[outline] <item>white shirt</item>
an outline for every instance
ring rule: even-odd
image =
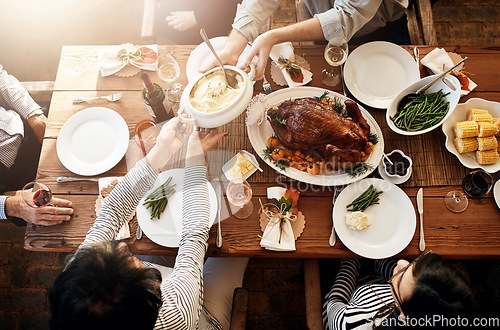
[[[319,19],[325,39],[329,40],[334,37],[341,37],[348,41],[354,36],[357,37],[373,32],[377,29],[385,26],[386,22],[394,21],[402,17],[408,5],[408,0],[304,0],[305,3],[310,13]],[[234,22],[232,27],[244,35],[249,41],[253,41],[259,34],[265,26],[265,23],[278,7],[282,0],[243,0],[238,7]]]
[[[27,91],[17,79],[5,71],[0,64],[0,162],[8,168],[12,166],[15,160],[24,135],[24,130],[23,123],[21,118],[27,119],[30,113],[40,108],[40,107],[31,97]]]

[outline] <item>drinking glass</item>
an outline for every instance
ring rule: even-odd
[[[340,38],[334,37],[329,42],[324,51],[324,57],[327,62],[331,67],[322,71],[321,78],[322,82],[327,86],[335,86],[339,84],[341,80],[342,76],[342,70],[341,65],[346,61],[348,53],[348,44],[344,39]]]
[[[466,194],[470,197],[474,198],[478,198],[482,197],[488,193],[491,189],[493,185],[493,177],[488,173],[484,171],[479,169],[471,172],[464,178],[462,184],[462,188]]]
[[[458,190],[454,190],[447,193],[445,197],[445,204],[448,209],[453,212],[458,213],[465,211],[465,210],[468,206],[468,201],[467,197],[463,192]]]
[[[23,188],[21,194],[23,199],[29,206],[34,208],[38,207],[51,206],[50,202],[52,199],[52,193],[50,189],[45,185],[41,183],[37,182],[28,182]]]
[[[163,81],[169,84],[169,86],[166,91],[167,93],[167,97],[173,104],[173,111],[179,110],[178,109],[182,93],[184,87],[181,83],[176,83],[180,75],[180,69],[179,65],[172,55],[168,53],[164,53],[158,57],[157,63],[157,67],[156,71],[159,78]]]
[[[462,188],[464,192],[460,191],[450,191],[445,198],[445,204],[449,210],[459,213],[465,210],[468,205],[468,200],[467,196],[471,198],[480,198],[489,193],[493,185],[493,177],[488,173],[480,169],[471,172],[462,180]]]
[[[234,216],[239,219],[245,219],[249,217],[252,213],[254,208],[253,204],[251,200],[252,194],[252,190],[249,184],[246,180],[240,179],[234,179],[228,183],[226,194],[228,199],[231,204],[240,209],[233,213]]]

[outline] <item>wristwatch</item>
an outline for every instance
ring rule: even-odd
[[[28,114],[27,119],[28,119],[34,116],[39,115],[44,115],[44,113],[42,109],[43,108],[38,108],[34,110]]]

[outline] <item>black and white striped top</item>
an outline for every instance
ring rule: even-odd
[[[12,166],[14,162],[24,134],[23,122],[21,118],[27,119],[28,115],[33,111],[40,108],[40,107],[31,97],[27,91],[17,79],[13,76],[8,74],[0,64],[0,162],[8,168]]]
[[[203,282],[202,277],[205,252],[208,246],[207,242],[209,234],[209,201],[205,166],[192,166],[185,169],[184,179],[182,209],[182,235],[174,269],[170,276],[162,281],[161,289],[163,302],[154,329],[196,329],[202,308],[203,298]],[[139,201],[150,188],[158,175],[147,162],[144,158],[124,177],[107,198],[103,207],[93,226],[88,232],[85,240],[78,249],[101,241],[114,239],[122,226],[136,207]],[[213,329],[222,329],[218,321],[211,317],[210,322]]]
[[[341,266],[334,283],[329,293],[325,296],[325,300],[323,306],[323,322],[325,329],[329,330],[338,329],[372,329],[372,320],[375,315],[381,308],[394,302],[389,284],[377,284],[363,285],[356,289],[356,284],[359,274],[360,262],[356,259],[342,259]],[[393,260],[384,259],[375,261],[375,268],[384,279],[388,281],[396,264]]]

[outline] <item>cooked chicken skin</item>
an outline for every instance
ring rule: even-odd
[[[361,152],[365,147],[368,141],[370,130],[368,123],[362,115],[357,104],[349,99],[345,101],[348,116],[353,119],[347,119],[340,115],[329,106],[313,98],[301,98],[291,101],[286,101],[280,104],[277,109],[272,111],[278,111],[278,116],[281,120],[281,124],[271,120],[272,127],[278,138],[285,147],[292,149],[316,149],[329,163],[347,168],[357,165],[361,160]]]

